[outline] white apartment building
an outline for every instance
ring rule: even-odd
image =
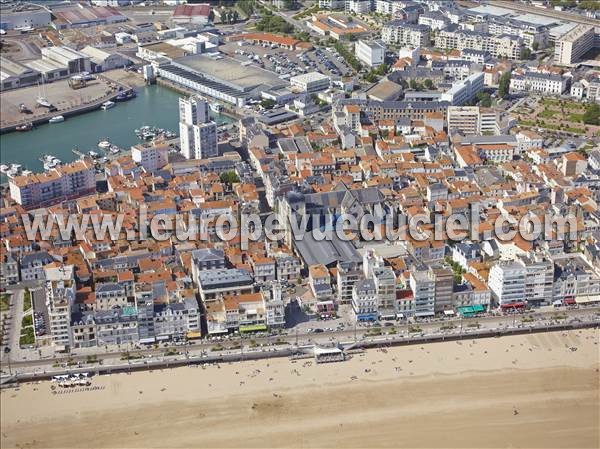
[[[310,93],[316,92],[328,89],[330,86],[331,78],[325,75],[318,72],[312,72],[304,74],[298,75],[290,78],[291,87],[296,88],[301,91],[305,92]]]
[[[164,167],[168,162],[169,147],[166,145],[155,145],[147,146],[140,144],[131,147],[131,154],[134,161],[143,167],[147,172],[152,173]]]
[[[52,205],[65,200],[74,198],[95,192],[96,185],[94,165],[91,160],[85,159],[57,167],[44,173],[19,176],[9,178],[10,193],[13,200],[27,209]]]
[[[345,5],[345,0],[319,0],[319,9],[328,9],[333,10],[344,9]]]
[[[427,26],[432,30],[441,30],[447,27],[451,23],[449,19],[441,13],[437,12],[427,12],[419,16],[417,24]]]
[[[484,90],[484,75],[481,71],[480,73],[475,73],[461,81],[455,82],[450,89],[442,94],[440,100],[443,101],[447,101],[453,106],[460,106],[473,99],[480,92]]]
[[[433,316],[435,313],[435,282],[428,271],[413,271],[410,273],[409,284],[414,296],[414,308],[416,317]]]
[[[523,264],[518,262],[502,262],[493,265],[490,271],[488,281],[489,288],[496,299],[501,306],[507,304],[522,302],[525,300],[525,284],[527,271]]]
[[[378,308],[380,314],[389,313],[393,313],[395,309],[396,295],[396,277],[394,272],[391,267],[377,267],[373,269],[373,278],[376,288]]]
[[[590,102],[600,102],[600,81],[593,81],[595,82],[590,82],[587,88],[587,100]]]
[[[556,40],[555,45],[555,53],[554,55],[555,63],[559,65],[570,65],[580,60],[582,56],[593,48],[595,44],[595,34],[594,27],[589,25],[580,24],[575,27]]]
[[[522,260],[526,270],[525,285],[525,299],[530,303],[537,305],[550,304],[552,301],[553,293],[554,265],[551,261],[544,259],[539,260],[524,258]]]
[[[373,279],[368,279],[362,279],[356,282],[353,289],[352,298],[352,306],[353,312],[357,321],[367,321],[378,320],[377,291]]]
[[[383,43],[403,46],[407,46],[415,48],[420,47],[426,47],[430,45],[430,31],[427,26],[414,24],[408,24],[401,20],[396,20],[384,24],[381,34]]]
[[[523,39],[516,36],[505,35],[497,36],[486,33],[456,30],[457,31],[441,30],[435,35],[435,47],[446,49],[456,49],[460,50],[469,49],[486,51],[493,57],[499,58],[504,57],[517,60],[520,59],[521,53],[523,46]]]
[[[527,72],[523,75],[512,75],[510,83],[510,90],[515,91],[538,92],[549,95],[560,95],[567,89],[568,79],[560,75],[539,73],[535,72]]]
[[[179,102],[180,108],[180,143],[181,153],[188,159],[203,159],[218,156],[217,136],[216,123],[210,121],[208,102],[197,97],[191,97],[189,98],[180,98]]]
[[[360,40],[355,44],[355,55],[361,62],[369,67],[376,67],[384,63],[386,47],[384,43],[380,41],[367,42]]]
[[[357,14],[368,14],[372,9],[372,0],[345,0],[345,13],[349,13],[353,12]]]
[[[516,153],[520,154],[529,150],[532,148],[543,148],[543,137],[533,131],[524,129],[518,132],[515,136],[517,140],[517,144]]]
[[[494,109],[488,108],[483,108],[475,106],[449,106],[447,113],[447,125],[448,133],[451,134],[455,132],[459,132],[465,135],[473,135],[492,134],[494,135],[499,134],[498,123],[498,114]]]
[[[50,334],[54,346],[70,346],[70,331],[71,309],[74,303],[76,292],[76,285],[74,277],[74,268],[71,264],[67,266],[53,267],[45,267],[45,283],[46,305],[48,309]]]

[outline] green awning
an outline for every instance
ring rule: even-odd
[[[267,326],[263,324],[258,324],[254,325],[239,326],[239,331],[243,333],[246,332],[252,332],[265,331],[267,330]]]

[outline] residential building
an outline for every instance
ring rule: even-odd
[[[410,272],[409,284],[413,294],[414,308],[416,317],[422,317],[433,316],[435,313],[435,281],[428,270],[414,270]]]
[[[369,278],[364,280],[364,278],[357,281],[353,287],[352,300],[352,308],[356,321],[374,321],[378,319],[377,290],[374,280]]]
[[[248,293],[252,293],[254,284],[254,279],[248,272],[238,269],[214,269],[210,270],[203,270],[198,273],[198,285],[200,296],[204,302],[214,301],[223,296],[228,295],[235,295]]]
[[[180,121],[179,125],[180,129],[180,146],[182,154],[188,159],[203,159],[218,156],[216,123],[210,120],[208,105],[206,101],[196,97],[190,97],[188,98],[180,98]]]
[[[45,287],[46,305],[48,309],[48,315],[49,321],[48,326],[53,345],[59,347],[70,347],[71,337],[70,327],[72,306],[74,305],[76,288],[73,265],[62,265],[60,266],[51,266],[45,268]]]
[[[309,266],[309,275],[308,279],[310,287],[314,296],[317,300],[321,300],[328,298],[332,295],[331,282],[329,272],[326,266],[322,264],[318,264]]]
[[[561,75],[540,73],[536,72],[527,72],[523,75],[515,74],[512,75],[510,83],[510,89],[513,91],[517,91],[538,92],[549,95],[560,95],[567,89],[568,83],[568,78]]]
[[[383,266],[379,267],[373,267],[372,272],[373,279],[376,289],[378,313],[381,315],[393,313],[395,312],[396,297],[396,276],[392,268]]]
[[[337,265],[337,299],[340,304],[350,304],[352,300],[354,285],[362,278],[363,274],[359,264],[355,262],[340,261]]]
[[[554,59],[556,64],[561,65],[570,65],[578,61],[588,52],[595,47],[595,34],[594,27],[589,25],[579,24],[556,40],[555,45],[555,50]]]
[[[496,58],[505,57],[511,59],[517,60],[521,58],[521,51],[524,45],[523,39],[517,36],[507,35],[495,36],[487,33],[454,29],[455,30],[440,30],[435,37],[435,47],[446,49],[454,49],[463,50],[468,49],[484,51],[488,52],[491,56]]]
[[[429,277],[433,279],[434,285],[435,298],[434,309],[435,313],[441,313],[447,310],[452,310],[452,299],[454,276],[451,269],[443,267],[430,267]]]
[[[449,90],[441,95],[441,101],[447,101],[453,106],[460,106],[474,99],[479,92],[483,91],[484,87],[484,74],[480,72],[481,73],[475,73],[463,80],[455,82]]]
[[[152,173],[164,167],[168,162],[169,146],[161,144],[157,144],[147,145],[139,144],[131,147],[131,155],[133,160],[144,168],[147,172]]]
[[[352,12],[358,14],[368,14],[372,9],[373,4],[371,0],[345,0],[345,12],[350,13]]]
[[[424,25],[409,24],[402,20],[396,20],[384,24],[381,33],[382,41],[387,44],[392,44],[400,46],[406,46],[415,48],[420,47],[426,47],[430,45],[430,31],[428,27]]]
[[[527,270],[523,264],[515,261],[509,262],[500,262],[493,265],[490,269],[488,283],[490,290],[500,306],[509,306],[518,303],[524,303],[526,296],[526,280]]]
[[[10,193],[12,199],[26,209],[49,206],[68,199],[72,199],[89,194],[94,193],[96,189],[95,171],[93,163],[89,158],[60,166],[39,174],[16,176],[9,179]]]

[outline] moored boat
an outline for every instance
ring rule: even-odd
[[[64,116],[60,115],[56,116],[55,116],[50,119],[49,118],[49,123],[60,123],[64,121],[65,120]]]

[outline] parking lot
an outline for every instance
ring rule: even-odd
[[[350,76],[352,71],[334,49],[318,49],[306,51],[295,51],[268,44],[258,45],[245,43],[241,45],[237,42],[226,43],[220,48],[223,52],[236,59],[242,64],[253,64],[279,74],[283,80],[301,74],[316,71],[331,76]]]

